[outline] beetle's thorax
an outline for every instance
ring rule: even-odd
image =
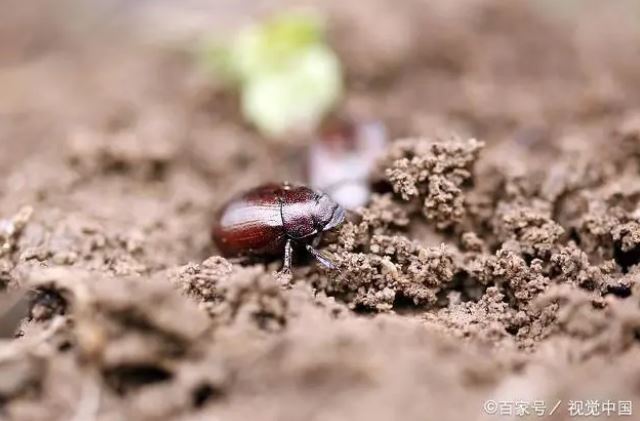
[[[283,227],[286,234],[290,239],[298,240],[310,237],[314,235],[318,232],[313,214],[315,211],[315,200],[313,191],[305,188],[304,190],[290,191],[285,192],[285,197],[283,197],[280,203]]]
[[[284,189],[280,202],[283,227],[287,237],[296,240],[307,239],[315,236],[322,232],[329,223],[331,222],[336,210],[339,206],[324,194],[316,192],[306,187]]]
[[[287,237],[297,240],[309,237],[314,235],[318,232],[310,215],[305,213],[301,209],[305,209],[303,205],[298,206],[288,204],[290,205],[283,205],[282,209],[283,221],[283,227]]]

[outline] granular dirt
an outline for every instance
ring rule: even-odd
[[[297,254],[292,275],[277,274],[280,262],[240,263],[220,257],[208,238],[214,211],[233,194],[267,180],[301,181],[306,139],[262,140],[237,114],[237,98],[197,73],[186,53],[141,42],[130,32],[97,25],[92,37],[82,37],[45,13],[56,8],[51,3],[39,12],[22,6],[21,18],[30,31],[0,22],[0,48],[0,59],[0,291],[27,293],[29,313],[17,326],[0,324],[16,336],[0,340],[0,418],[22,420],[391,420],[447,420],[496,419],[482,408],[486,400],[562,403],[551,419],[567,419],[569,399],[640,402],[640,93],[637,23],[626,19],[638,10],[633,1],[620,4],[480,1],[450,2],[333,2],[320,5],[329,15],[331,40],[344,62],[348,88],[343,110],[353,116],[383,120],[394,140],[371,177],[375,190],[368,205],[356,211],[320,248],[340,270],[330,271]]]

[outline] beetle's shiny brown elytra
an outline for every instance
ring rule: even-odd
[[[276,256],[284,254],[284,270],[289,270],[291,265],[293,245],[302,245],[321,263],[328,268],[335,269],[334,265],[314,248],[319,240],[322,233],[341,224],[345,218],[345,210],[325,194],[305,186],[284,183],[263,185],[252,189],[232,199],[223,206],[215,221],[212,233],[213,239],[221,253],[227,257],[244,256]]]

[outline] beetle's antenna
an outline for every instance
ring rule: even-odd
[[[339,270],[331,261],[316,250],[315,250],[311,244],[306,244],[306,248],[314,257],[320,263],[324,266],[332,270],[336,270],[339,271]]]

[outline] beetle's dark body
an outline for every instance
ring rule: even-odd
[[[294,186],[286,184],[267,184],[248,191],[230,201],[221,209],[213,229],[212,236],[219,250],[227,257],[240,256],[275,256],[285,254],[285,267],[289,266],[292,243],[302,244],[324,264],[323,258],[312,248],[314,240],[319,238],[321,233],[338,225],[344,220],[344,210],[326,195],[304,186]]]

